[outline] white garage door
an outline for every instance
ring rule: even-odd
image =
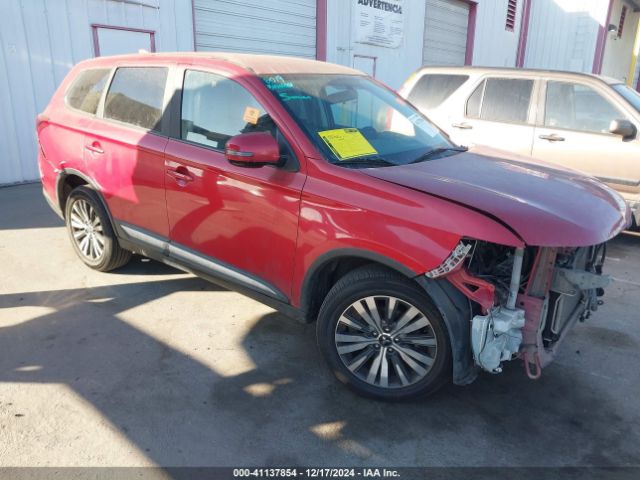
[[[196,37],[196,51],[227,51],[249,53],[264,53],[314,58],[316,54],[316,0],[196,0],[194,6]]]
[[[465,60],[469,11],[469,4],[459,0],[427,0],[426,3],[423,65],[464,65]]]

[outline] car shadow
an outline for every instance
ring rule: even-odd
[[[0,328],[0,382],[64,384],[96,409],[119,433],[158,466],[288,465],[351,466],[570,465],[601,465],[638,464],[637,435],[633,424],[616,412],[614,393],[587,383],[572,369],[550,367],[539,382],[530,382],[515,362],[500,376],[483,376],[474,384],[464,388],[450,386],[430,398],[408,403],[393,404],[360,398],[335,381],[322,362],[315,344],[314,326],[301,324],[272,311],[254,320],[238,347],[254,367],[230,375],[224,356],[227,345],[210,332],[205,315],[195,322],[208,339],[206,351],[197,353],[177,348],[151,332],[165,321],[175,329],[194,327],[181,316],[180,307],[158,318],[135,318],[136,326],[120,317],[128,311],[176,292],[202,291],[209,295],[223,295],[229,292],[191,276],[184,278],[99,287],[0,295],[0,309],[23,306],[45,307],[50,312],[33,319]],[[92,436],[99,433],[85,430],[73,433]]]
[[[9,230],[39,228],[47,228],[60,227],[64,222],[54,213],[48,205],[42,193],[42,186],[40,182],[34,183],[0,187],[0,206],[9,205],[16,205],[20,208],[4,208],[0,209],[0,230]]]

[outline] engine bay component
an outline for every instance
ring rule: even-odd
[[[483,369],[492,373],[501,373],[501,362],[511,360],[519,351],[522,340],[522,329],[525,324],[525,312],[521,309],[511,309],[496,307],[485,316],[477,315],[472,319],[471,336],[471,343],[475,362]]]

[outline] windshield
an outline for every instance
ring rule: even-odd
[[[640,93],[633,89],[627,85],[623,84],[616,84],[611,87],[615,90],[627,100],[636,110],[640,112]]]
[[[459,149],[417,111],[400,97],[364,76],[347,75],[285,74],[264,76],[262,80],[266,86],[283,105],[330,162],[336,164],[365,167],[402,165],[418,161],[424,161],[457,153]]]

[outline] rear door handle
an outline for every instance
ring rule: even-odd
[[[173,170],[167,170],[167,174],[175,179],[178,184],[185,184],[194,180],[192,176],[185,167],[180,166]]]
[[[473,129],[473,126],[467,123],[461,122],[463,123],[454,123],[453,122],[452,127],[460,129],[467,130]]]
[[[95,141],[90,145],[85,145],[85,149],[92,152],[93,153],[99,154],[103,154],[104,152],[99,142]]]
[[[539,138],[543,140],[547,140],[551,142],[561,142],[565,141],[565,138],[560,136],[556,134],[551,134],[549,135],[540,135]]]

